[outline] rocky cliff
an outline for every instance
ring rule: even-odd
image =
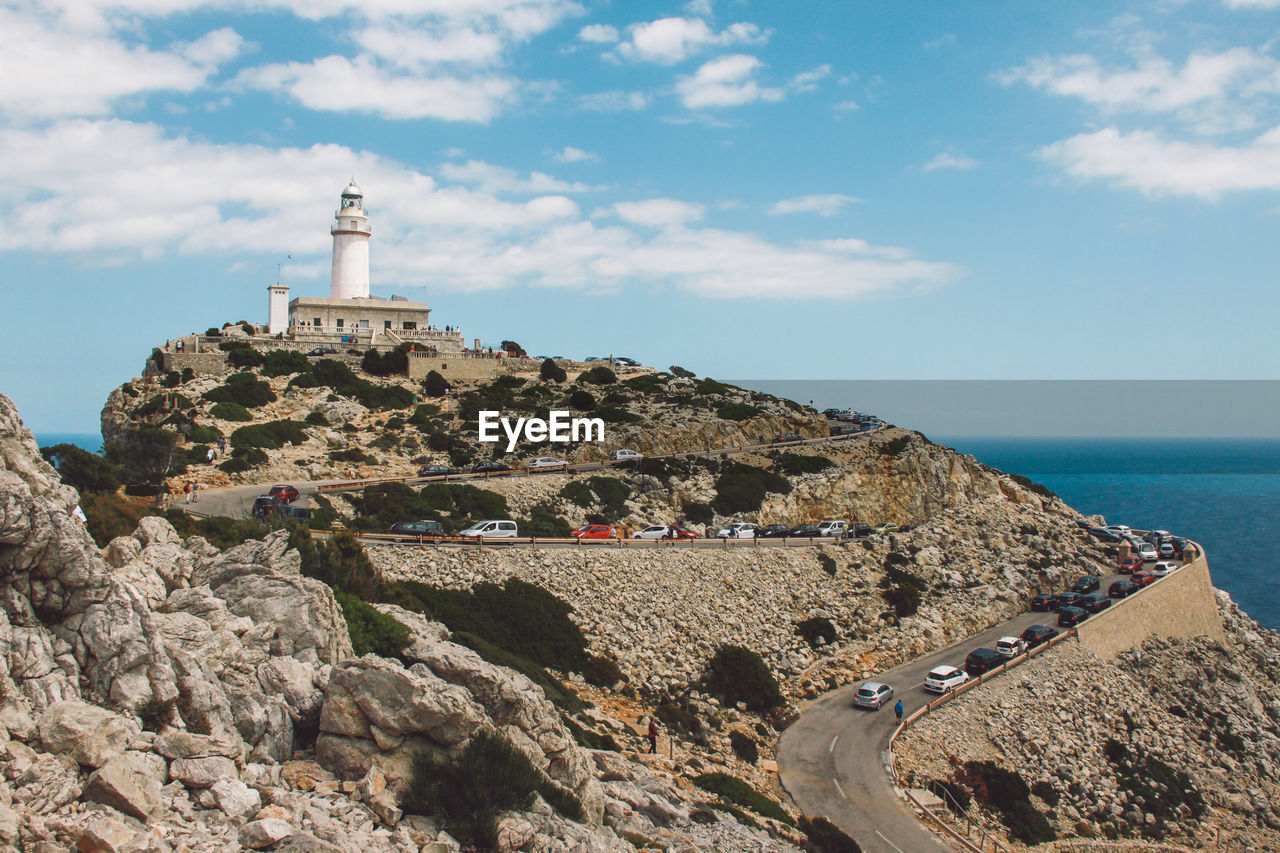
[[[581,747],[537,685],[451,642],[447,630],[411,613],[386,608],[410,630],[411,644],[398,660],[353,656],[343,615],[328,586],[299,574],[300,559],[281,532],[221,552],[197,536],[182,540],[167,522],[153,517],[99,551],[73,513],[78,498],[43,461],[8,398],[0,400],[0,849],[35,851],[207,851],[245,848],[305,851],[450,851],[460,846],[432,820],[400,810],[415,753],[450,756],[482,731],[498,732],[554,787],[581,804],[581,819],[569,819],[538,797],[529,811],[498,814],[498,850],[622,851],[634,849],[627,836],[671,844],[678,837],[694,850],[794,850],[788,843],[701,806],[702,800],[667,775],[615,754],[602,755]]]

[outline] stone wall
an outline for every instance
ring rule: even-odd
[[[1222,622],[1218,611],[1206,558],[1202,552],[1198,558],[1146,590],[1140,595],[1118,600],[1111,607],[1081,624],[1077,629],[1080,642],[1103,658],[1115,658],[1120,652],[1140,645],[1149,635],[1184,638],[1204,636],[1219,640],[1223,638]]]
[[[450,357],[417,352],[409,354],[409,378],[416,380],[424,379],[430,370],[436,370],[447,380],[473,381],[490,380],[506,372],[507,359]]]
[[[163,372],[175,371],[180,373],[185,369],[189,368],[198,376],[221,376],[227,374],[229,370],[225,353],[215,349],[211,352],[162,352],[162,360]]]

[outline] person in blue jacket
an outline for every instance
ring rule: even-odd
[[[897,720],[901,721],[903,716],[904,710],[904,705],[900,699],[895,705],[895,713]]]

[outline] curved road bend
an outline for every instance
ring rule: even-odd
[[[782,735],[777,752],[780,780],[796,805],[809,817],[824,816],[853,837],[866,853],[910,853],[953,850],[952,846],[933,833],[897,793],[886,766],[889,739],[896,726],[892,702],[875,712],[853,707],[852,696],[861,682],[856,682],[819,697]],[[937,665],[948,664],[962,667],[968,652],[981,647],[992,648],[999,637],[1020,634],[1027,627],[1038,623],[1057,627],[1056,613],[1029,612],[872,678],[893,686],[908,715],[937,696],[923,689],[923,677]],[[1100,591],[1105,593],[1111,582],[1126,576],[1115,574],[1103,578]]]

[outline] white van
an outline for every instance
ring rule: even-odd
[[[463,538],[516,538],[518,534],[517,523],[511,520],[486,520],[477,523],[461,531],[457,535]]]
[[[842,520],[825,520],[819,526],[819,536],[828,537],[843,537],[848,535],[848,523]]]

